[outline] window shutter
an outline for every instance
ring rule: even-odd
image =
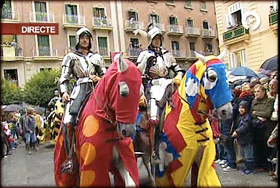
[[[241,65],[242,63],[242,66],[247,66],[246,55],[245,50],[242,50],[241,53],[241,57],[242,61]]]

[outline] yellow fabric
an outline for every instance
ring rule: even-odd
[[[177,74],[173,79],[173,80],[176,85],[180,85],[182,79],[182,75],[181,74]]]
[[[147,106],[147,102],[146,98],[144,94],[142,94],[139,101],[139,105],[143,107],[146,107]]]
[[[215,144],[213,138],[213,134],[208,120],[200,126],[199,125],[195,125],[195,121],[191,113],[189,105],[181,99],[181,103],[183,104],[178,122],[176,126],[181,133],[187,145],[179,154],[182,156],[179,159],[183,166],[178,169],[169,175],[170,175],[176,187],[185,187],[186,181],[192,165],[194,161],[199,161],[199,170],[197,180],[197,187],[221,187],[221,184],[215,170],[213,166],[216,153]],[[168,176],[167,171],[162,178],[156,178],[156,186],[161,187],[171,186],[171,185],[167,178]],[[178,91],[182,98],[186,99],[185,88],[186,76],[185,74],[178,89]],[[201,78],[205,70],[205,65],[201,61],[196,63],[197,69],[198,70],[196,76]],[[206,106],[205,103],[200,103],[198,109],[201,110],[206,110]],[[199,94],[205,97],[207,97],[203,90],[199,87]],[[166,111],[166,116],[169,114],[172,108],[169,106],[167,106]],[[206,137],[210,140],[202,142],[196,142],[199,140]],[[207,131],[205,131],[200,134],[194,132],[207,128]],[[202,149],[203,151],[202,157],[198,156],[198,151]]]

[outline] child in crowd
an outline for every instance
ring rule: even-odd
[[[232,137],[237,138],[237,140],[238,144],[242,147],[243,155],[245,159],[245,168],[243,171],[244,174],[249,174],[253,172],[254,168],[254,163],[253,134],[251,128],[251,117],[249,113],[249,102],[247,101],[242,100],[239,105],[239,113],[240,115],[238,121],[238,125],[237,129],[233,132]]]

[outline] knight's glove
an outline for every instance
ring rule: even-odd
[[[139,106],[146,107],[147,106],[147,102],[146,98],[144,94],[142,94],[139,101]]]
[[[173,79],[173,81],[178,87],[180,85],[182,78],[182,73],[179,72]]]

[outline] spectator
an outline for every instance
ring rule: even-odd
[[[236,130],[232,133],[232,137],[237,138],[237,143],[241,146],[241,150],[245,159],[245,168],[243,171],[244,174],[249,174],[253,172],[254,166],[254,161],[253,142],[253,135],[251,127],[251,117],[249,113],[249,102],[247,101],[242,100],[239,104],[239,113],[240,115],[237,121],[238,126]]]
[[[278,93],[278,81],[277,79],[273,79],[269,82],[268,89],[269,87],[269,92],[267,93],[269,98],[270,97],[271,97],[275,99],[275,98]]]
[[[255,140],[254,141],[254,153],[255,161],[257,169],[256,168],[257,172],[261,172],[269,170],[269,165],[266,159],[270,156],[271,152],[266,143],[269,136],[275,125],[272,124],[270,120],[270,119],[273,109],[274,98],[268,98],[266,91],[264,86],[260,84],[257,84],[254,89],[254,94],[255,98],[253,99],[250,112],[252,117],[252,124],[254,135]]]
[[[272,159],[273,160],[271,161],[276,163],[276,165],[273,176],[271,178],[272,181],[278,181],[278,149],[277,145],[278,141],[278,124],[277,124],[271,134],[268,140],[267,139],[267,144],[268,146],[276,149],[277,153],[276,152],[276,157]],[[276,158],[276,162],[275,160]]]
[[[30,146],[32,147],[36,142],[35,138],[36,140],[35,129],[35,119],[32,115],[32,110],[28,109],[26,111],[26,115],[24,124],[25,128],[26,145],[26,148],[27,154],[31,155],[32,154],[30,150]]]
[[[271,14],[275,13],[275,10],[273,6],[270,6],[269,13]]]

